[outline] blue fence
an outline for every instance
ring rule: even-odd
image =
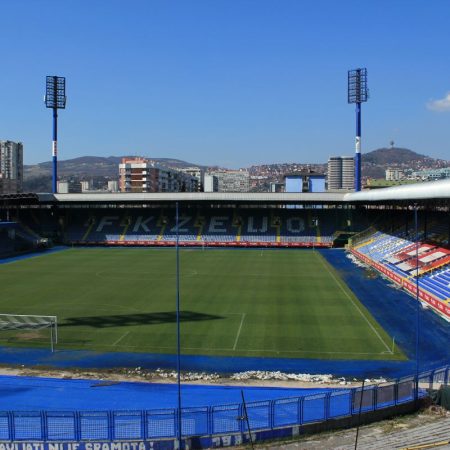
[[[148,440],[175,438],[178,430],[177,409],[162,409],[160,410],[124,411],[17,411],[0,412],[0,441],[56,441],[60,442]],[[252,432],[296,426],[333,419],[348,417],[361,412],[373,411],[406,403],[427,395],[427,390],[435,386],[449,383],[450,366],[420,374],[418,384],[415,377],[403,378],[393,382],[367,386],[363,388],[342,389],[308,396],[246,403],[249,424]],[[194,436],[208,436],[244,433],[248,432],[247,423],[242,403],[218,406],[183,408],[181,416],[182,435],[186,438]]]

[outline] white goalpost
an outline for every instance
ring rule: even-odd
[[[31,315],[0,314],[0,330],[37,330],[46,328],[50,328],[50,337],[51,351],[54,352],[54,346],[58,343],[57,322],[57,316]]]

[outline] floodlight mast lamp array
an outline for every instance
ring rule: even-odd
[[[355,151],[355,191],[361,191],[361,103],[367,102],[369,95],[367,84],[367,68],[359,68],[357,69],[348,71],[348,103],[356,103],[356,128]]]
[[[52,160],[53,164],[52,175],[52,192],[57,194],[57,127],[58,109],[65,109],[66,104],[65,85],[65,77],[51,76],[46,76],[46,88],[45,103],[47,108],[53,109],[53,130],[52,153]]]

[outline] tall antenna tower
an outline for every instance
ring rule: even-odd
[[[361,103],[367,102],[369,95],[367,84],[367,68],[359,68],[357,69],[348,71],[348,104],[352,103],[356,104],[356,127],[355,150],[355,191],[361,191]]]

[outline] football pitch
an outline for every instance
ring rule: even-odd
[[[371,360],[402,360],[406,357],[345,284],[337,272],[316,250],[215,250],[181,249],[180,257],[181,347],[183,354],[199,355]],[[59,342],[57,348],[118,352],[176,353],[176,254],[174,249],[102,249],[72,249],[0,265],[1,292],[0,314],[57,315]],[[49,330],[0,331],[0,346],[49,347]]]

